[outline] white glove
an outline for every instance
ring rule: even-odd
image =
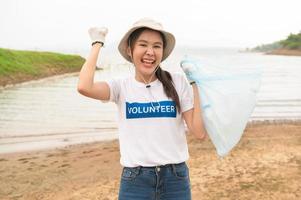
[[[105,39],[107,32],[108,34],[108,29],[105,27],[93,27],[88,30],[91,40],[92,44],[95,42],[100,42],[104,44],[105,43]]]
[[[193,61],[195,60],[190,60],[187,58],[185,58],[185,59],[181,61],[180,65],[186,76],[186,77],[190,84],[191,83],[193,82],[197,83],[200,81],[198,80],[201,76],[199,68],[198,70],[198,65]]]

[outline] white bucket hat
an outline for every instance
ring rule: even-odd
[[[168,57],[174,48],[175,44],[175,37],[170,33],[166,31],[164,31],[163,27],[160,23],[153,20],[149,18],[143,18],[138,21],[134,23],[130,30],[124,35],[120,42],[118,46],[118,49],[120,53],[124,58],[130,62],[132,62],[132,61],[131,57],[127,54],[128,43],[128,39],[131,34],[136,30],[143,27],[147,28],[161,32],[164,36],[165,41],[162,60],[163,61]]]

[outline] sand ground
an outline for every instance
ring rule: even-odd
[[[222,159],[217,157],[214,148],[209,139],[201,142],[189,135],[188,139],[190,156],[189,163],[193,200],[206,199],[301,199],[301,123],[283,123],[281,124],[266,124],[248,125],[241,141],[229,155]],[[107,142],[97,142],[88,144],[76,145],[58,149],[29,152],[0,155],[0,199],[26,199],[85,200],[91,199],[110,200],[117,199],[121,169],[119,162],[119,148],[118,140]]]
[[[266,54],[271,55],[277,55],[292,56],[301,56],[301,50],[297,50],[283,49],[277,49],[273,50],[271,52],[267,52]]]

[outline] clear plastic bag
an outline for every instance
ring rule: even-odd
[[[250,117],[255,107],[256,101],[256,95],[260,87],[261,77],[262,72],[258,68],[251,70],[237,70],[233,71],[217,70],[213,68],[202,66],[199,60],[186,56],[181,62],[181,66],[189,80],[195,81],[198,87],[200,95],[201,104],[203,112],[203,118],[206,130],[210,138],[216,149],[219,156],[226,156],[239,141],[242,135]]]

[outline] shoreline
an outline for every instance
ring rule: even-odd
[[[29,79],[24,81],[12,83],[11,84],[1,85],[1,81],[0,84],[0,90],[16,87],[33,83],[44,82],[42,81],[53,80],[67,77],[78,76],[80,72],[81,71],[76,71],[74,72],[66,72],[59,74],[52,74],[48,76],[40,77],[39,77],[35,79]],[[103,68],[100,68],[95,71],[102,70],[103,70]]]
[[[297,50],[281,49],[276,49],[269,52],[264,53],[267,55],[275,55],[290,56],[301,56],[301,50]]]
[[[50,137],[46,135],[24,136],[4,137],[0,138],[0,142],[2,138],[2,152],[0,147],[0,157],[10,154],[10,155],[14,154],[23,153],[28,153],[40,151],[46,151],[50,150],[66,148],[78,145],[85,145],[102,142],[114,141],[118,140],[118,134],[116,133],[110,132],[98,137],[103,138],[94,141],[88,140],[83,142],[82,138],[80,142],[73,140],[73,143],[68,139],[68,135],[62,137],[59,134],[59,138],[50,138],[49,140],[45,140],[44,137]],[[289,119],[285,120],[265,120],[261,121],[257,120],[251,121],[247,123],[245,130],[249,128],[256,127],[260,127],[268,125],[273,125],[277,126],[286,125],[296,125],[301,126],[301,119],[298,120]],[[44,139],[40,141],[38,138],[40,138]],[[117,128],[114,132],[117,132]],[[3,143],[3,140],[7,141]]]
[[[47,80],[53,80],[58,78],[62,78],[72,76],[78,75],[79,73],[79,71],[74,71],[76,72],[66,72],[59,74],[51,74],[47,76],[38,77],[35,79],[29,79],[25,80],[17,81],[13,83],[3,85],[2,86],[0,81],[0,90],[6,89],[19,86],[25,85],[33,83],[35,83]]]
[[[270,55],[287,56],[301,56],[301,50],[297,50],[281,49],[276,49],[268,51],[261,51],[248,49],[246,50],[242,50],[238,52],[247,53],[260,53],[264,55]]]
[[[190,158],[187,162],[190,169],[190,176],[193,199],[295,199],[299,199],[301,194],[300,182],[301,156],[301,124],[257,124],[246,128],[242,138],[235,148],[223,159],[218,158],[212,144],[208,138],[202,142],[195,139],[192,135],[188,134],[187,140],[189,148]],[[4,155],[0,155],[0,199],[40,199],[44,200],[57,199],[67,200],[76,199],[94,199],[113,200],[117,199],[119,187],[119,181],[122,168],[119,161],[120,156],[118,140],[103,142],[97,142],[86,144],[72,145],[67,147],[49,150],[17,153]]]

